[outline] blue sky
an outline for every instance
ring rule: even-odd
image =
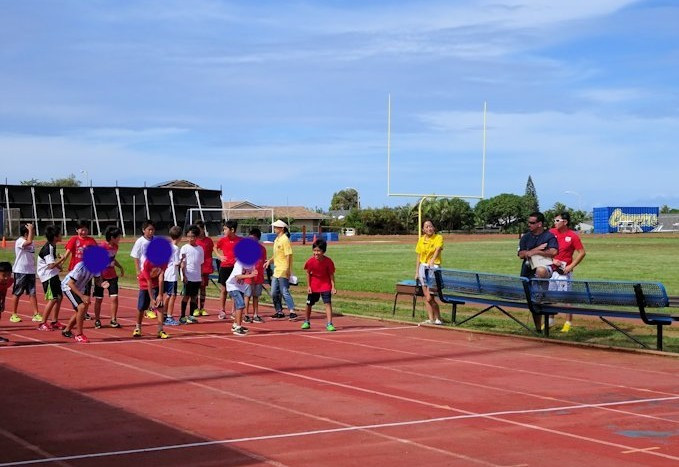
[[[247,200],[264,205],[298,205],[327,208],[333,192],[349,186],[360,191],[362,206],[402,205],[415,199],[387,197],[387,98],[392,97],[391,192],[480,195],[483,103],[488,101],[485,197],[507,192],[523,194],[529,173],[545,210],[558,200],[574,207],[625,205],[679,206],[676,153],[679,124],[679,4],[674,1],[577,0],[401,1],[130,1],[0,0],[0,155],[4,176],[10,184],[32,178],[47,179],[85,170],[95,185],[149,185],[172,179],[188,179],[208,188],[222,188],[224,200]]]

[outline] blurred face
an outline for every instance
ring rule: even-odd
[[[11,272],[0,272],[0,284],[6,284],[9,280],[11,276]]]
[[[224,226],[223,232],[224,236],[226,236],[230,238],[233,238],[235,235],[235,229],[229,228],[226,226]]]
[[[564,229],[567,227],[567,223],[561,216],[557,216],[554,220],[554,227],[558,229]]]
[[[196,245],[197,237],[193,232],[190,232],[186,234],[187,238],[187,239],[190,245],[194,246]]]
[[[111,237],[110,244],[114,245],[118,245],[122,237],[120,234],[119,236],[115,237]]]
[[[274,227],[274,232],[278,235],[279,235],[285,230],[281,227]]]
[[[147,239],[152,239],[155,233],[155,227],[150,225],[143,229],[143,236]]]
[[[434,234],[435,233],[435,229],[432,222],[428,221],[426,221],[423,225],[423,231],[425,235],[430,236]]]
[[[85,227],[80,227],[82,228],[78,228],[76,231],[79,237],[85,237],[89,235],[89,228]]]
[[[536,217],[532,216],[528,218],[528,227],[530,231],[534,233],[540,231],[542,228],[542,222],[539,222]]]
[[[313,255],[316,259],[320,259],[324,256],[324,252],[319,248],[318,247],[314,247],[313,250]]]

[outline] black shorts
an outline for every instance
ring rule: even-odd
[[[231,274],[234,268],[235,267],[231,266],[229,267],[220,267],[219,270],[218,283],[224,286],[228,278]]]
[[[95,285],[93,294],[94,298],[103,299],[105,290],[108,290],[109,297],[117,297],[119,292],[118,277],[110,279],[105,279],[103,280],[109,283],[108,289],[104,289],[103,287]]]
[[[68,289],[67,291],[63,291],[64,296],[70,301],[75,311],[76,309],[77,311],[79,304],[83,303],[82,299],[77,295]]]
[[[201,283],[201,281],[187,281],[184,286],[183,295],[186,296],[193,297],[197,297],[198,294],[200,289]]]
[[[31,296],[36,296],[36,289],[35,285],[36,275],[34,274],[30,274],[14,273],[13,295],[20,296],[24,293]]]
[[[63,295],[61,288],[61,282],[59,277],[60,276],[56,275],[43,282],[42,283],[43,289],[45,297],[45,300],[51,300],[60,299]]]
[[[308,294],[307,299],[307,305],[313,306],[314,304],[318,302],[321,296],[324,304],[331,304],[331,291],[326,291],[324,292],[319,292]]]
[[[174,296],[178,295],[178,285],[177,281],[164,281],[164,293],[168,296]]]

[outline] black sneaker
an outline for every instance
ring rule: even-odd
[[[62,333],[63,336],[67,338],[71,338],[73,337],[73,333],[72,332],[67,330],[63,330]]]
[[[285,314],[281,312],[276,312],[273,316],[272,314],[272,319],[283,319],[285,318]]]
[[[262,323],[265,321],[258,315],[257,315],[253,317],[252,320],[253,323]]]
[[[289,315],[289,320],[291,321],[295,321],[297,317],[297,314],[293,312],[290,312]]]
[[[86,320],[90,320],[92,319],[90,315],[88,314],[90,313],[85,313],[84,319]]]
[[[97,319],[97,321],[96,319],[94,325],[96,329],[100,329],[102,326],[101,321]]]
[[[252,318],[248,315],[246,315],[243,317],[243,321],[247,323],[251,323],[252,322]]]
[[[0,337],[0,342],[9,342],[9,339],[5,338],[1,336]]]
[[[247,333],[247,329],[241,326],[240,327],[234,328],[232,331],[233,334],[237,336],[245,336]]]
[[[111,328],[119,328],[122,326],[115,320],[111,320],[110,325]]]

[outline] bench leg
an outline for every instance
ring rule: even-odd
[[[396,292],[394,297],[394,301],[392,313],[392,316],[396,315],[395,314],[396,309],[397,301],[399,294],[400,293]]]
[[[415,317],[416,303],[417,299],[417,295],[414,294],[413,297],[412,315],[413,319]]]
[[[610,321],[601,316],[598,318],[613,328],[617,331],[621,333],[631,340],[638,344],[642,347],[645,348],[649,348],[645,344],[634,337]],[[659,336],[662,336],[662,333],[660,332]]]
[[[657,350],[663,351],[663,326],[661,325],[657,325]]]
[[[457,303],[453,303],[451,311],[451,324],[456,324],[457,305]]]

